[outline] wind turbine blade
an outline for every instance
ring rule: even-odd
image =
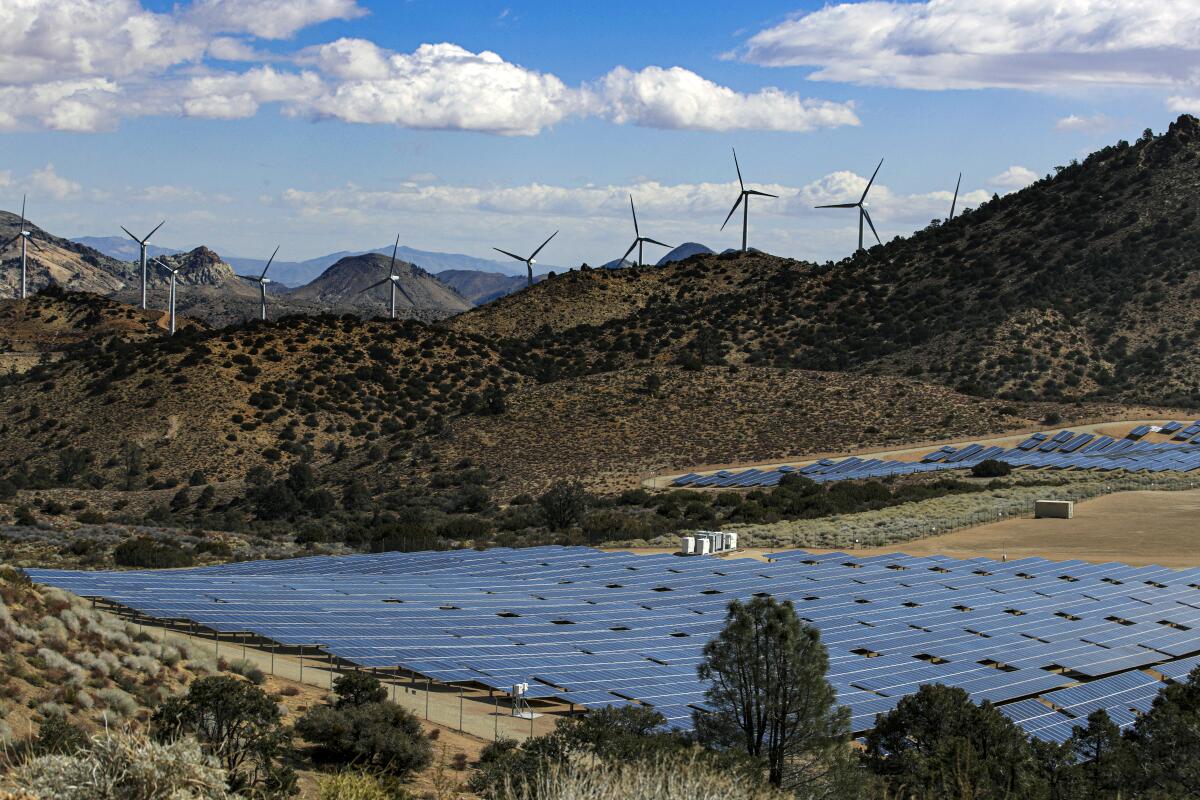
[[[23,194],[22,202],[21,215],[21,228],[23,231],[25,222],[26,204],[26,195]]]
[[[962,174],[960,171],[956,184],[949,218],[953,219],[958,195],[961,183]]]
[[[737,158],[735,148],[731,148],[733,153],[733,157],[735,162],[735,168],[737,171],[740,189],[744,191],[744,185],[742,175],[740,171],[740,165]]]
[[[869,191],[872,186],[874,181],[883,162],[882,157],[870,179],[859,201],[861,203],[865,200]]]
[[[514,259],[518,261],[525,262],[528,260],[523,257],[510,252],[499,248],[493,247],[493,249]]]
[[[10,239],[6,241],[3,245],[0,245],[0,249],[7,249],[11,245],[18,241],[21,237],[21,234],[17,234]]]
[[[396,287],[413,308],[416,309],[417,305],[409,293],[405,289],[403,286],[398,283],[394,283]]]
[[[539,246],[530,257],[529,260],[533,260],[548,243],[557,235],[558,231],[555,231],[552,235]]]
[[[142,242],[133,234],[127,229],[122,226],[120,226],[123,231],[132,239],[140,245]]]
[[[165,224],[165,219],[157,225],[140,243],[144,243],[148,241],[154,234],[159,229]]]
[[[636,212],[632,195],[630,195],[631,212],[635,229],[635,236],[640,237],[640,233],[636,216]]]
[[[825,208],[853,208],[858,207],[858,203],[845,203],[843,204],[836,204],[820,205],[813,207],[818,209]]]
[[[768,193],[756,190],[746,190],[746,194],[774,198],[778,198],[778,196],[773,194]]]
[[[630,246],[626,252],[619,261],[623,263],[637,246],[640,240],[635,240]]]
[[[672,246],[665,243],[649,238],[642,238],[641,241],[645,243],[649,243],[661,246],[670,248]]]
[[[367,287],[359,292],[360,295],[387,283],[391,282],[391,278],[389,277]]]
[[[28,239],[29,243],[37,250],[40,252],[44,252],[44,247],[43,249],[39,243],[30,236]]]
[[[152,259],[152,263],[168,271],[173,273],[175,271],[158,258]]]
[[[744,194],[739,194],[738,200],[735,203],[721,227],[722,231],[726,225],[738,208],[742,202],[744,198]]]
[[[257,283],[261,283],[261,278],[258,276],[251,276],[238,274],[234,277]]]
[[[398,233],[397,235],[389,267],[389,276],[395,274],[394,269],[398,247],[400,235]]]
[[[272,263],[275,256],[280,248],[281,247],[277,245],[271,256],[268,260],[260,277],[260,281],[263,277],[264,278]]]
[[[877,243],[882,244],[882,243],[869,214],[866,208],[861,209],[863,215],[871,229],[877,240]]]

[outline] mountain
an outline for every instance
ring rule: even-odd
[[[504,275],[514,275],[518,272],[508,264],[467,255],[427,251],[401,246],[397,251],[397,259],[416,265],[432,273],[450,270],[471,270]],[[276,280],[289,286],[299,286],[312,281],[326,269],[342,259],[367,253],[378,253],[391,256],[393,248],[390,244],[373,250],[341,251],[298,262],[274,261],[270,275]],[[231,256],[228,261],[238,270],[261,272],[267,260]]]
[[[288,293],[288,300],[306,301],[338,309],[352,309],[372,315],[387,315],[389,308],[391,288],[385,283],[367,291],[369,287],[386,278],[391,264],[390,255],[371,253],[362,255],[344,257],[329,267],[311,282]],[[397,261],[394,270],[401,278],[396,296],[396,307],[399,315],[436,319],[469,309],[473,305],[458,293],[421,268],[409,263]]]
[[[528,277],[504,275],[498,273],[478,270],[445,270],[435,274],[438,280],[449,286],[475,305],[480,305],[521,290],[527,286]],[[535,282],[542,280],[544,276],[535,276]]]
[[[73,241],[91,248],[113,259],[121,261],[137,261],[140,257],[140,246],[127,236],[82,236],[73,238]],[[176,249],[161,247],[150,243],[147,248],[148,258],[176,255],[184,251]]]
[[[711,249],[702,244],[694,242],[686,242],[674,248],[657,262],[657,266],[663,266],[672,262],[681,261],[696,255],[710,255],[714,253]]]
[[[1071,421],[1139,414],[1147,404],[1172,405],[1153,416],[1193,417],[1200,402],[1200,272],[1194,267],[1200,231],[1193,190],[1200,181],[1200,123],[1185,115],[1163,135],[1108,147],[1032,186],[837,263],[814,264],[757,252],[696,255],[661,267],[572,270],[436,323],[312,315],[182,334],[168,341],[84,342],[58,360],[0,380],[0,471],[54,469],[58,453],[68,446],[92,450],[98,480],[120,480],[122,442],[138,443],[160,486],[200,470],[213,480],[241,481],[254,466],[281,476],[300,461],[338,497],[352,479],[380,488],[445,485],[455,464],[486,471],[494,500],[570,478],[607,493],[634,486],[645,472],[986,434],[1032,426],[1051,413]],[[372,255],[341,259],[310,285],[279,299],[334,307],[386,274],[387,257]],[[422,270],[406,267],[406,282],[467,302]],[[361,315],[383,313],[386,293],[357,308]],[[397,496],[396,513],[417,513]]]
[[[645,358],[684,361],[694,358],[725,363],[915,377],[978,396],[1017,400],[1072,401],[1098,399],[1200,408],[1200,334],[1195,309],[1200,283],[1194,259],[1200,235],[1194,188],[1200,180],[1200,122],[1185,114],[1161,135],[1109,146],[1024,189],[836,263],[811,264],[754,252],[701,256],[660,269],[574,271],[520,294],[498,300],[452,321],[458,330],[520,338],[551,330],[571,356],[543,366],[545,370],[617,369]]]
[[[36,246],[30,245],[27,250],[27,292],[32,293],[47,285],[55,285],[74,290],[105,294],[120,290],[134,277],[135,271],[130,264],[113,259],[88,246],[54,236],[26,219],[25,228],[31,232]],[[0,251],[0,297],[18,297],[20,292],[20,242],[14,242]],[[0,241],[7,242],[19,232],[21,221],[19,215],[0,210]]]

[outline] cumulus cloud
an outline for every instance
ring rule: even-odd
[[[774,88],[741,94],[682,68],[649,67],[636,73],[619,67],[593,83],[570,86],[555,75],[512,63],[491,51],[474,52],[451,43],[425,43],[412,52],[392,52],[364,39],[342,38],[289,53],[265,52],[255,42],[290,38],[303,29],[322,22],[353,19],[367,13],[355,0],[194,0],[161,14],[144,9],[139,0],[21,0],[0,5],[0,25],[7,35],[0,62],[0,129],[110,130],[124,117],[171,114],[216,119],[239,119],[257,114],[264,104],[278,104],[286,115],[364,124],[386,124],[418,129],[479,131],[504,135],[534,135],[571,117],[601,117],[622,124],[706,130],[755,129],[801,131],[858,123],[852,104],[809,99]],[[244,71],[218,69],[217,62],[246,63]]]
[[[597,90],[601,98],[604,115],[618,123],[632,123],[650,127],[674,129],[678,128],[720,131],[743,129],[790,131],[808,131],[818,128],[860,124],[851,104],[808,99],[774,88],[768,88],[752,94],[745,94],[717,84],[683,68],[648,67],[636,73],[620,66],[606,75],[599,83]]]
[[[1078,132],[1083,131],[1092,132],[1106,130],[1112,126],[1112,120],[1102,113],[1083,116],[1072,114],[1057,120],[1055,124],[1055,130],[1062,132]]]
[[[1142,0],[1062,0],[1053,4],[1028,0],[926,0],[922,2],[876,1],[859,3],[838,3],[798,15],[756,34],[735,55],[760,65],[814,67],[811,79],[932,90],[992,87],[1044,90],[1076,86],[1170,85],[1193,80],[1200,65],[1200,5],[1190,0],[1163,0],[1149,5]]]
[[[1011,190],[1021,189],[1039,180],[1041,176],[1025,166],[1014,165],[989,179],[988,183],[993,186]]]
[[[367,11],[359,6],[355,0],[196,0],[188,10],[187,19],[206,29],[230,33],[247,33],[262,39],[287,39],[302,29],[331,20],[350,20],[366,15]]]
[[[31,173],[28,177],[26,183],[31,193],[41,196],[47,196],[59,201],[65,200],[79,194],[83,189],[81,184],[59,175],[51,162],[44,167]]]

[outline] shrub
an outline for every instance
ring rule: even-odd
[[[118,733],[94,739],[89,748],[74,755],[46,755],[32,759],[12,772],[12,783],[35,798],[59,800],[129,800],[133,798],[186,798],[190,800],[230,800],[233,796],[226,790],[226,773],[211,763],[195,740],[185,739],[168,743],[157,743],[129,734]]]
[[[974,477],[987,478],[1005,477],[1011,474],[1013,470],[1012,466],[1006,462],[993,459],[987,459],[973,466],[971,472]]]
[[[48,715],[42,724],[36,739],[33,744],[33,751],[39,755],[72,755],[87,747],[88,739],[82,729],[72,723],[63,714],[56,713]]]
[[[378,778],[372,775],[363,773],[342,772],[335,775],[325,776],[320,779],[317,789],[317,800],[399,800],[398,796]]]
[[[554,530],[564,530],[579,523],[591,503],[591,497],[579,483],[561,481],[554,484],[546,493],[539,497],[538,502],[547,525]]]
[[[116,565],[141,568],[175,568],[191,566],[193,562],[192,554],[173,543],[161,543],[145,537],[138,537],[121,542],[113,551],[113,558]]]
[[[245,678],[253,684],[259,686],[265,683],[266,677],[263,671],[249,660],[239,659],[229,664],[228,669],[232,672]]]
[[[373,702],[362,705],[338,708],[325,706],[310,709],[295,725],[296,732],[313,745],[318,758],[332,763],[368,766],[393,775],[403,776],[428,766],[432,759],[432,745],[416,716],[391,702]]]
[[[344,708],[382,702],[387,699],[387,691],[376,678],[370,675],[360,672],[351,672],[341,676],[334,681],[333,688],[338,697],[335,708]]]

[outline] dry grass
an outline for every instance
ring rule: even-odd
[[[659,763],[601,764],[588,767],[576,766],[553,768],[527,782],[509,787],[507,800],[642,800],[782,800],[789,796],[728,772],[719,772],[697,761],[681,761],[668,761]]]

